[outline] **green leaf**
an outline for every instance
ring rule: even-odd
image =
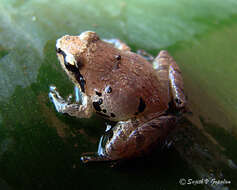
[[[233,189],[237,188],[236,180],[237,146],[237,90],[236,85],[237,73],[237,35],[237,2],[233,0],[222,1],[218,0],[181,0],[177,1],[167,0],[128,1],[90,0],[40,0],[0,0],[0,188],[9,189],[97,189],[157,189],[180,189],[184,188],[179,183],[180,178],[189,179],[198,179],[213,176],[217,179],[231,180],[231,184],[226,186]],[[162,49],[167,49],[180,66],[184,77],[185,89],[192,115],[186,117],[172,137],[174,144],[170,150],[156,151],[148,157],[130,162],[121,167],[111,168],[106,164],[94,164],[86,166],[80,162],[81,152],[96,151],[99,139],[105,128],[105,121],[97,117],[89,119],[78,119],[63,115],[57,114],[48,98],[49,85],[55,84],[64,97],[73,92],[73,86],[59,65],[55,53],[55,40],[66,34],[76,35],[86,30],[92,30],[97,32],[101,38],[119,38],[131,46],[133,51],[143,49],[155,56]],[[203,185],[189,185],[187,189],[203,189]]]

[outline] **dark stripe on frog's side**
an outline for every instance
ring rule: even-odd
[[[121,60],[121,55],[117,55],[115,56],[116,60]]]
[[[141,113],[145,110],[146,106],[145,102],[140,96],[140,100],[138,108],[138,112],[135,113],[135,115],[139,115],[137,114]]]
[[[94,108],[95,109],[97,114],[101,116],[106,118],[110,118],[110,116],[105,114],[103,114],[106,113],[108,111],[105,109],[102,110],[100,106],[102,103],[103,105],[103,99],[101,98],[96,102],[94,102],[92,103]],[[114,113],[113,116],[111,113],[111,117],[115,117]],[[103,112],[105,112],[103,113],[100,112],[102,111]]]
[[[96,95],[101,96],[102,96],[102,93],[101,92],[95,91]]]
[[[101,116],[104,117],[108,118],[111,117],[107,115],[97,111],[96,113]]]
[[[98,102],[100,106],[103,102],[103,99],[101,97]]]
[[[93,102],[93,106],[96,111],[100,112],[101,110],[100,104],[97,102]]]
[[[66,61],[66,56],[65,52],[60,49],[56,49],[57,53],[61,54],[63,56],[64,60],[64,64],[67,70],[73,73],[81,88],[81,91],[84,92],[85,92],[85,86],[86,82],[80,72],[78,67],[81,65],[79,64],[81,63],[77,63],[77,67],[78,66],[77,68],[75,65],[72,65]]]
[[[99,112],[102,111],[101,107],[100,106],[103,102],[102,98],[100,98],[99,101],[95,102],[92,103],[95,110]]]
[[[111,113],[111,117],[116,117],[114,113]]]

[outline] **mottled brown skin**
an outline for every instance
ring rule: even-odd
[[[61,65],[75,85],[80,89],[82,98],[82,105],[75,103],[71,104],[62,99],[54,87],[49,94],[58,112],[67,113],[73,116],[80,117],[90,117],[94,111],[105,118],[114,121],[118,123],[102,137],[97,153],[90,156],[85,154],[81,160],[85,162],[92,161],[116,160],[132,158],[140,155],[147,150],[160,139],[166,137],[176,122],[178,118],[173,112],[180,113],[185,109],[186,100],[183,91],[183,83],[181,73],[179,68],[171,56],[165,51],[161,51],[158,56],[154,59],[152,64],[141,55],[131,52],[129,47],[125,44],[119,41],[119,47],[113,44],[100,40],[96,33],[92,32],[85,32],[78,36],[64,36],[58,40],[56,46],[57,52]],[[102,145],[102,141],[107,141]]]

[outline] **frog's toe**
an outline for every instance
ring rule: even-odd
[[[70,103],[72,103],[73,97],[71,93],[67,98],[67,102]]]
[[[81,160],[83,163],[87,163],[91,161],[92,161],[92,157],[90,156],[81,156]]]
[[[49,87],[49,92],[50,90],[49,95],[49,97],[51,100],[56,98],[61,99],[63,99],[60,95],[58,91],[57,90],[56,86],[53,86],[53,85]]]
[[[56,91],[56,86],[52,85],[51,84],[49,88],[50,92],[52,92]]]
[[[51,102],[55,102],[54,101],[56,98],[56,94],[52,92],[48,92],[50,93],[48,95]]]
[[[92,155],[92,153],[88,153],[87,155],[87,153],[83,153],[81,157],[81,161],[84,163],[93,162],[100,162],[107,161],[111,161],[111,160],[110,158],[106,156],[98,155],[97,153],[93,153]]]
[[[49,98],[53,103],[57,101],[59,98],[57,94],[53,92],[49,92],[48,96],[49,94]]]
[[[58,93],[54,92],[49,92],[49,98],[52,103],[53,103],[55,107],[58,112],[63,112],[64,108],[65,110],[66,103],[65,101]]]

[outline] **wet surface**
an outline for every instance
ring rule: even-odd
[[[236,33],[237,3],[230,1],[215,1],[215,7],[212,1],[186,1],[182,0],[177,3],[170,1],[150,1],[146,2],[121,1],[111,4],[103,0],[100,4],[96,1],[60,1],[56,4],[46,0],[42,2],[30,1],[17,1],[11,2],[1,1],[0,6],[0,156],[0,189],[24,190],[37,189],[134,189],[184,189],[179,183],[180,179],[209,179],[224,180],[231,181],[231,184],[222,185],[205,185],[206,189],[236,189],[237,163],[237,99],[236,76],[237,68],[236,64],[237,40]],[[87,151],[96,151],[100,137],[105,129],[105,121],[97,116],[90,119],[78,119],[56,113],[48,98],[49,85],[55,84],[64,97],[73,92],[73,85],[67,78],[57,61],[55,50],[55,40],[66,33],[77,34],[85,30],[94,30],[104,38],[119,38],[129,44],[133,50],[144,49],[155,56],[160,49],[167,49],[179,64],[183,73],[186,92],[192,114],[187,114],[167,141],[172,142],[171,148],[158,148],[149,156],[124,163],[119,163],[111,167],[110,163],[83,165],[80,160],[81,153]],[[190,189],[204,189],[203,185],[185,185]],[[103,3],[109,5],[105,7]]]

